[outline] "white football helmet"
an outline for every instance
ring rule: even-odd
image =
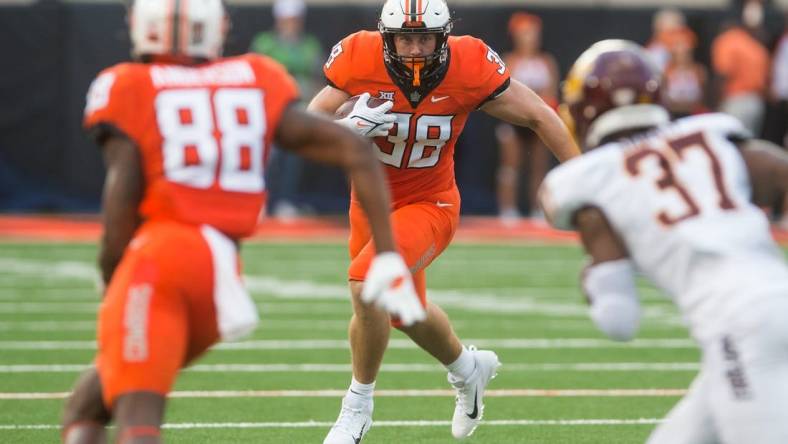
[[[132,54],[135,58],[148,55],[155,56],[183,56],[201,59],[213,59],[221,56],[225,38],[229,25],[229,19],[222,0],[134,0],[129,10],[129,22],[132,45]]]
[[[404,84],[408,81],[414,87],[423,86],[428,89],[435,86],[430,84],[440,79],[447,66],[448,56],[448,37],[454,24],[445,0],[388,0],[384,3],[381,13],[378,28],[382,35],[384,44],[384,58],[390,72],[400,81]],[[437,34],[437,43],[435,52],[425,57],[408,57],[398,55],[394,43],[394,35],[403,33],[418,33]]]

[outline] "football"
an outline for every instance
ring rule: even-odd
[[[337,119],[345,118],[352,110],[355,104],[361,96],[357,95],[351,97],[346,101],[336,110],[335,115]],[[374,97],[370,97],[367,103],[370,108],[375,108],[387,102],[387,100]]]

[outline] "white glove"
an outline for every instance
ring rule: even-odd
[[[367,103],[371,94],[364,92],[355,103],[353,108],[347,116],[336,121],[336,122],[349,128],[364,137],[373,137],[386,136],[393,127],[397,117],[387,112],[393,107],[393,101],[388,101],[374,108],[370,108]]]
[[[399,318],[404,326],[409,326],[418,321],[423,321],[426,317],[426,313],[417,296],[410,272],[402,257],[398,253],[386,252],[377,255],[372,261],[364,283],[361,297],[363,302],[368,304],[373,303],[390,314]]]

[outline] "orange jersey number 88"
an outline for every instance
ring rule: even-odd
[[[242,88],[220,88],[213,93],[207,88],[165,90],[159,93],[155,102],[157,122],[163,139],[163,164],[165,175],[169,181],[200,189],[210,188],[218,183],[218,187],[226,191],[254,193],[264,190],[263,167],[263,141],[266,129],[263,92],[258,89]]]

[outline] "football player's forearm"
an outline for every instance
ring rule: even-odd
[[[523,107],[519,114],[526,120],[522,123],[530,127],[557,158],[563,162],[581,154],[580,150],[566,127],[556,112],[531,90],[518,82],[511,82],[520,99],[515,102],[516,106]]]
[[[109,282],[114,271],[121,259],[126,247],[131,240],[140,222],[136,205],[110,204],[106,204],[103,216],[103,225],[104,229],[102,237],[99,258],[99,264],[101,271],[103,280],[106,285]],[[105,194],[105,201],[112,198],[112,193]]]
[[[382,169],[378,161],[368,148],[364,146],[366,153],[359,153],[352,165],[347,170],[354,185],[355,193],[367,216],[370,226],[377,253],[396,250],[390,224],[390,197]]]
[[[537,95],[530,88],[513,79],[508,89],[497,98],[484,105],[481,109],[494,117],[498,118],[515,125],[528,127],[535,131],[540,138],[561,162],[580,155],[580,151],[566,127],[556,113]]]
[[[784,198],[788,190],[788,154],[782,148],[767,141],[754,139],[739,144],[740,152],[747,167],[752,191],[751,196],[752,202],[759,206],[769,206]]]
[[[349,130],[342,128],[341,137],[327,140],[323,143],[302,151],[306,158],[328,164],[336,165],[343,168],[353,183],[356,196],[361,204],[368,218],[373,238],[377,252],[394,251],[395,247],[392,235],[389,217],[390,213],[390,198],[384,175],[379,162],[373,153],[368,142],[353,134]]]
[[[127,246],[134,234],[141,221],[138,212],[138,206],[142,198],[142,176],[139,156],[133,144],[127,140],[113,137],[104,144],[104,156],[107,169],[102,199],[102,215],[103,233],[99,256],[99,264],[104,282],[108,283]]]
[[[550,107],[543,103],[539,108],[538,114],[534,121],[533,129],[539,137],[557,158],[562,162],[578,156],[581,154],[577,145],[566,127],[556,113]]]
[[[373,153],[370,143],[350,130],[321,116],[299,110],[295,107],[290,107],[285,110],[276,133],[276,140],[279,145],[294,152],[311,161],[341,167],[355,184],[356,194],[368,217],[377,251],[394,251],[394,245],[389,221],[390,199],[382,169]]]
[[[326,86],[316,94],[307,106],[307,111],[314,112],[321,114],[333,115],[334,113],[350,96],[345,92],[329,86]]]
[[[368,141],[343,128],[338,132],[340,136],[336,138],[337,149],[343,153],[341,165],[353,183],[356,196],[360,203],[368,219],[373,239],[377,253],[395,251],[395,246],[390,223],[390,196],[386,180],[380,163],[374,154]]]
[[[308,104],[306,109],[311,112],[322,114],[326,114],[330,115],[332,112],[329,108],[324,102],[320,100],[319,94],[313,98]]]
[[[784,155],[781,163],[777,166],[778,174],[777,172],[778,181],[777,186],[778,192],[782,194],[784,199],[788,199],[788,155]],[[784,211],[788,211],[787,207]]]

